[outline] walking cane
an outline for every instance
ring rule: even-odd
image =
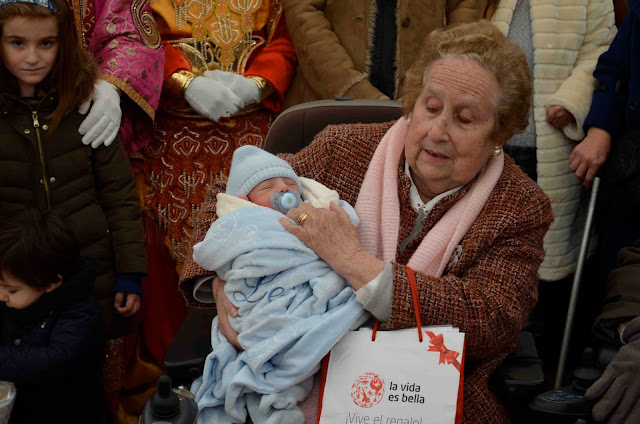
[[[596,202],[600,181],[600,177],[595,177],[591,190],[586,220],[580,248],[576,272],[573,280],[569,304],[561,348],[554,388],[559,388],[562,384],[563,377],[566,363],[574,316],[584,265],[586,259],[591,231]]]

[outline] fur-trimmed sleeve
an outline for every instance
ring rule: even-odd
[[[490,1],[486,0],[447,0],[447,27],[459,24],[474,22],[482,19],[485,11]]]
[[[566,126],[563,131],[567,137],[573,140],[582,140],[584,136],[583,125],[588,114],[596,81],[593,77],[593,72],[600,55],[608,49],[616,33],[615,20],[612,2],[608,0],[590,0],[587,6],[586,29],[582,45],[579,51],[571,74],[552,96],[547,101],[545,106],[558,105],[563,107],[573,115],[576,122]]]
[[[299,59],[300,71],[317,97],[329,99],[338,96],[348,96],[354,98],[387,98],[380,91],[371,84],[366,74],[357,70],[351,58],[333,30],[325,12],[326,0],[288,0],[284,3],[288,29]]]

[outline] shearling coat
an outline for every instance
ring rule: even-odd
[[[563,278],[575,271],[584,222],[584,210],[580,211],[581,184],[569,167],[569,157],[576,144],[584,138],[583,124],[588,113],[595,84],[592,74],[599,56],[608,48],[616,32],[612,0],[529,0],[534,51],[533,96],[534,117],[536,128],[537,183],[550,198],[555,218],[545,238],[546,257],[540,268],[540,279],[550,281],[555,281]],[[490,20],[503,34],[507,35],[517,0],[501,0]],[[574,116],[577,121],[560,131],[546,122],[546,108],[552,105],[562,106]]]
[[[423,325],[451,324],[466,333],[463,424],[508,423],[507,413],[496,396],[489,388],[489,377],[505,357],[518,346],[520,331],[537,300],[538,268],[544,255],[543,238],[553,218],[548,197],[509,158],[505,158],[504,170],[485,206],[465,237],[440,278],[416,273]],[[298,175],[313,179],[337,191],[346,202],[355,204],[368,166],[378,144],[392,123],[329,126],[311,144],[296,155],[282,155],[291,164]],[[405,266],[425,236],[457,200],[471,189],[473,180],[456,193],[438,201],[425,221],[422,232],[393,261],[393,299],[390,321],[381,327],[390,330],[416,326],[412,298]],[[411,206],[409,190],[412,183],[404,171],[404,154],[398,165],[400,212],[400,228],[398,240],[403,240],[409,235],[419,215]],[[194,229],[192,244],[202,241],[211,221],[215,220],[215,193],[225,188],[220,183],[210,190]],[[193,305],[199,306],[192,300],[193,278],[210,273],[197,266],[190,255],[183,268],[180,288]]]
[[[18,213],[26,207],[35,207],[41,210],[53,209],[57,211],[74,234],[84,256],[92,258],[97,262],[97,275],[95,293],[101,304],[109,337],[116,337],[133,330],[136,322],[134,318],[119,318],[113,307],[117,274],[147,274],[147,265],[141,212],[134,179],[125,150],[118,138],[110,146],[93,149],[82,144],[78,128],[84,117],[75,111],[67,113],[54,133],[50,134],[48,116],[57,105],[57,95],[49,94],[37,104],[31,105],[21,100],[5,96],[5,103],[0,106],[0,214]]]
[[[387,98],[368,79],[372,48],[376,10],[376,0],[286,0],[285,5],[287,27],[298,56],[298,70],[285,99],[284,108],[301,103],[321,99],[332,99],[338,96],[344,96],[360,99]],[[397,34],[395,59],[396,69],[396,98],[400,98],[404,76],[420,50],[424,39],[431,31],[450,25],[476,21],[483,17],[488,0],[441,0],[433,1],[397,0],[396,17]]]

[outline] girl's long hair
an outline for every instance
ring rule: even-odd
[[[40,84],[38,88],[45,90],[55,89],[59,98],[58,105],[50,117],[51,121],[49,125],[51,133],[56,129],[64,115],[74,110],[83,102],[89,99],[93,91],[94,84],[99,75],[96,65],[91,56],[82,46],[75,28],[73,15],[65,0],[52,0],[58,12],[53,11],[46,7],[30,3],[15,2],[0,6],[0,34],[4,25],[9,19],[17,16],[38,17],[55,17],[58,25],[58,53],[56,63],[50,73]],[[0,57],[0,78],[5,81],[12,81],[10,89],[17,90],[17,80],[6,68]]]

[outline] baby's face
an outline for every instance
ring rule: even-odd
[[[296,183],[293,179],[284,177],[276,177],[264,181],[254,187],[252,191],[248,195],[248,200],[255,204],[273,209],[270,199],[272,194],[277,193],[286,192],[299,189]]]

